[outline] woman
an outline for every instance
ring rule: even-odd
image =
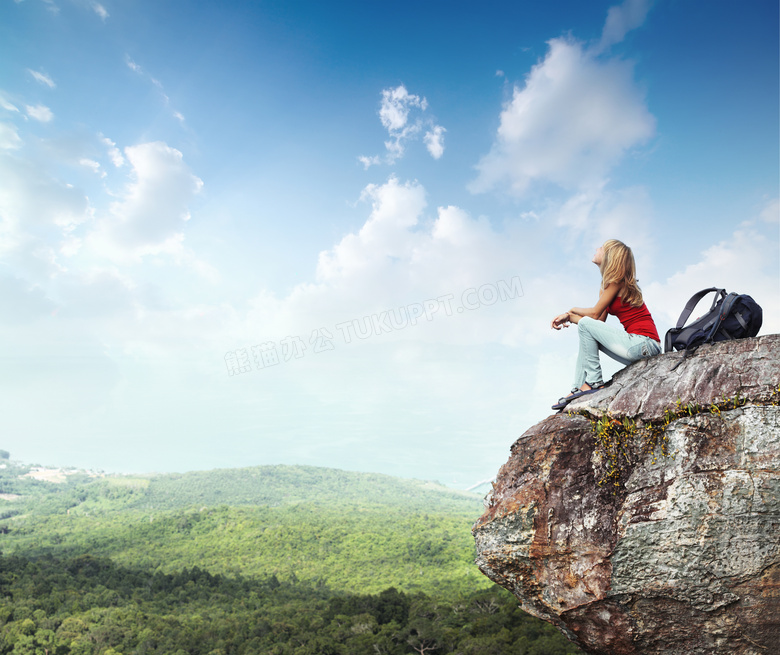
[[[625,365],[661,353],[661,345],[655,324],[642,298],[642,294],[636,282],[635,263],[631,249],[620,241],[612,239],[605,242],[596,252],[592,261],[599,266],[602,277],[599,298],[594,307],[586,308],[576,307],[552,319],[551,327],[557,331],[571,323],[577,324],[579,339],[579,350],[572,393],[560,399],[553,409],[562,409],[573,399],[596,391],[604,386],[599,358],[599,350]],[[608,313],[618,317],[625,330],[604,324]]]

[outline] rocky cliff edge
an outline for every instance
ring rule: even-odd
[[[610,655],[657,653],[688,655],[780,653],[780,334],[703,346],[691,353],[669,353],[635,363],[619,372],[606,389],[582,398],[528,430],[512,446],[509,460],[500,470],[482,516],[474,526],[478,566],[486,576],[514,593],[525,611],[553,623],[587,653]]]

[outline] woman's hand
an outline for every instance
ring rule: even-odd
[[[563,327],[568,327],[570,322],[569,312],[566,312],[557,316],[552,320],[551,325],[551,329],[559,330]]]

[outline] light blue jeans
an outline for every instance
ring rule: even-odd
[[[578,321],[579,351],[576,366],[573,390],[577,390],[585,383],[592,387],[603,384],[602,373],[599,357],[599,350],[621,363],[627,365],[636,361],[659,354],[661,350],[661,343],[643,335],[629,334],[622,329],[588,317],[583,317]]]

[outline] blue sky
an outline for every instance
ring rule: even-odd
[[[763,333],[780,331],[778,116],[778,4],[773,0],[473,2],[132,2],[73,0],[4,0],[0,10],[0,410],[4,448],[23,461],[125,472],[173,471],[281,463],[318,465],[431,479],[462,488],[493,476],[520,433],[552,412],[548,407],[570,387],[576,347],[574,332],[549,330],[550,319],[563,310],[594,303],[600,279],[590,256],[605,238],[621,238],[635,251],[641,287],[661,333],[672,326],[689,295],[710,285],[750,294],[765,308]]]

